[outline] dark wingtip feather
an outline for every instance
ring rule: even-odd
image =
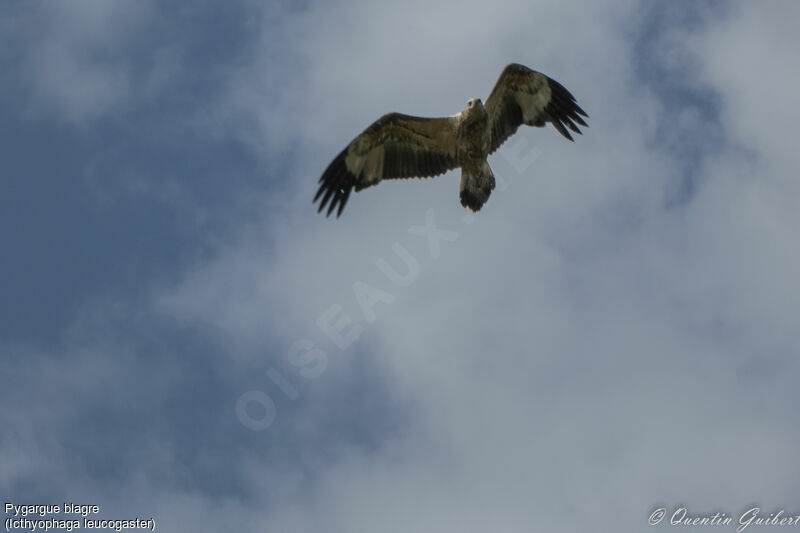
[[[352,188],[350,188],[345,191],[344,195],[341,199],[338,210],[337,211],[336,216],[338,219],[342,212],[351,192],[352,192]]]
[[[347,149],[345,149],[331,162],[319,180],[320,185],[315,195],[312,204],[322,197],[318,209],[320,214],[327,205],[328,209],[326,215],[329,216],[338,207],[336,218],[340,216],[343,209],[355,184],[356,178],[347,168],[345,161],[347,153]]]
[[[583,109],[577,105],[574,97],[563,85],[552,79],[548,78],[551,91],[551,99],[545,110],[550,121],[559,132],[567,139],[574,142],[575,141],[564,126],[565,125],[575,133],[582,134],[582,133],[575,123],[588,128],[588,124],[579,116],[589,117]]]
[[[581,132],[579,128],[570,120],[569,116],[566,116],[562,118],[563,123],[571,130],[576,133],[581,134]]]
[[[573,138],[564,126],[564,124],[560,121],[562,120],[560,116],[551,112],[549,118],[549,120],[556,130],[560,133],[566,138],[571,141],[573,141]]]
[[[570,115],[571,119],[581,125],[581,126],[588,127],[588,125],[578,114],[574,113]]]

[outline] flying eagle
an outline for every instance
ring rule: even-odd
[[[318,212],[328,206],[327,217],[336,209],[339,217],[353,189],[357,191],[376,184],[385,179],[437,176],[457,167],[461,167],[460,200],[463,206],[477,212],[487,200],[496,182],[486,157],[496,151],[523,124],[541,128],[549,121],[566,139],[573,140],[567,128],[576,133],[581,133],[575,123],[588,127],[581,116],[589,117],[577,104],[572,94],[557,81],[519,64],[509,64],[504,68],[484,105],[479,98],[470,98],[464,111],[447,117],[428,118],[392,113],[382,116],[359,135],[332,161],[319,180],[320,185],[313,202],[321,199]]]

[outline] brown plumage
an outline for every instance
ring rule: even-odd
[[[550,122],[566,139],[573,140],[568,130],[581,134],[577,125],[588,127],[582,117],[589,117],[576,103],[571,93],[555,80],[519,64],[510,64],[504,68],[484,105],[479,98],[471,98],[462,112],[448,117],[426,118],[394,113],[384,115],[353,140],[331,163],[322,175],[314,201],[321,200],[318,211],[328,207],[327,216],[335,210],[340,215],[351,193],[376,184],[384,179],[436,176],[458,167],[462,169],[460,200],[463,205],[477,212],[487,200],[496,183],[486,157],[495,151],[522,125],[541,127]]]

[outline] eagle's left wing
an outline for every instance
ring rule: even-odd
[[[320,185],[313,202],[321,198],[318,213],[328,205],[328,217],[338,206],[337,217],[341,214],[352,190],[358,191],[386,179],[435,176],[458,167],[455,134],[458,121],[457,116],[432,118],[418,117],[396,113],[389,113],[377,120],[351,142],[329,165],[319,180]]]
[[[577,104],[572,94],[559,83],[543,74],[518,64],[509,64],[503,70],[485,103],[489,118],[489,125],[491,132],[491,154],[523,124],[540,127],[549,121],[566,139],[573,140],[567,128],[577,133],[581,133],[575,123],[588,127],[580,115],[589,117]]]

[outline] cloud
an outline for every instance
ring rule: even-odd
[[[130,98],[133,86],[124,50],[136,28],[148,14],[144,4],[131,5],[111,4],[100,2],[84,2],[77,4],[58,4],[45,9],[26,6],[20,18],[27,34],[40,36],[28,48],[24,72],[31,96],[40,105],[70,122],[80,122],[101,116]]]
[[[798,105],[782,95],[797,80],[781,67],[794,37],[780,8],[737,6],[723,12],[701,10],[700,22],[625,1],[573,10],[558,4],[508,1],[489,10],[477,3],[389,6],[357,1],[336,5],[246,5],[251,31],[222,94],[207,113],[219,136],[247,145],[262,162],[267,184],[252,196],[263,209],[229,213],[234,232],[188,269],[151,284],[131,302],[99,301],[77,319],[61,354],[37,354],[32,367],[22,365],[32,347],[5,347],[19,352],[7,384],[36,382],[44,397],[17,389],[13,398],[27,411],[3,415],[19,431],[2,442],[8,491],[47,494],[61,490],[100,499],[109,511],[153,513],[168,530],[228,529],[231,524],[273,531],[586,531],[641,531],[654,508],[685,504],[695,513],[742,512],[755,500],[766,509],[791,505],[799,484],[792,468],[799,435],[789,422],[797,401],[797,269],[794,158],[787,144]],[[310,201],[319,173],[338,150],[380,114],[392,110],[422,115],[453,114],[470,96],[486,96],[505,62],[519,61],[562,81],[591,115],[586,133],[570,144],[551,129],[523,129],[490,160],[502,183],[479,214],[467,218],[457,199],[457,174],[381,185],[354,195],[339,221],[317,216]],[[264,431],[250,431],[235,406],[246,391],[259,391],[274,404],[274,419]],[[54,453],[61,481],[49,491],[19,479],[42,479],[45,458]],[[763,95],[781,104],[780,115],[763,121]],[[419,228],[433,224],[448,234],[434,246]],[[735,66],[746,53],[758,76]],[[70,426],[109,432],[76,437]],[[782,81],[760,90],[771,73]],[[53,428],[54,436],[43,440],[41,427]],[[251,404],[250,417],[264,416]]]
[[[329,353],[329,365],[351,365],[360,351],[389,362],[392,374],[385,387],[413,398],[416,408],[399,438],[387,441],[378,456],[353,456],[323,470],[313,495],[272,514],[262,525],[267,529],[367,531],[458,530],[639,530],[657,502],[689,502],[698,513],[724,507],[737,514],[757,493],[764,506],[778,505],[798,487],[788,471],[795,430],[775,431],[797,395],[790,383],[799,339],[790,324],[796,300],[791,273],[798,257],[788,229],[796,224],[787,189],[764,183],[787,149],[759,150],[765,136],[742,152],[736,131],[747,130],[761,101],[740,85],[752,79],[733,66],[729,44],[754,17],[739,8],[716,21],[708,12],[707,26],[665,28],[672,51],[640,59],[620,31],[625,6],[583,15],[595,21],[587,35],[564,30],[580,23],[569,11],[511,4],[488,14],[464,5],[454,23],[435,7],[397,11],[351,3],[329,19],[312,11],[307,20],[335,20],[304,42],[306,71],[315,82],[290,93],[316,120],[306,135],[331,154],[377,115],[390,109],[425,115],[458,111],[461,98],[484,94],[504,62],[518,59],[565,82],[591,116],[589,131],[572,146],[548,131],[527,130],[517,134],[540,150],[535,165],[517,171],[501,151],[493,160],[494,172],[509,182],[468,225],[462,219],[452,175],[433,182],[387,184],[354,196],[342,221],[296,217],[273,233],[274,251],[267,255],[249,239],[196,272],[168,301],[173,310],[192,309],[190,316],[238,339],[267,333],[288,347],[295,338],[308,337]],[[692,105],[638,83],[633,61],[657,61],[663,74],[704,74],[679,89],[693,95]],[[315,323],[334,304],[362,329],[359,340],[342,352]],[[442,242],[440,258],[431,258],[424,241],[408,233],[409,226],[421,224],[431,207],[441,227],[459,234],[455,242]],[[392,244],[399,243],[419,264],[419,275],[409,287],[396,287],[375,265],[380,258],[401,267]],[[763,54],[784,41],[770,34],[769,16],[750,29]],[[352,288],[359,281],[383,293],[365,315]],[[670,199],[688,171],[696,186],[679,204]],[[298,179],[325,166],[322,156],[296,163]],[[314,179],[305,179],[293,208],[306,209]],[[245,300],[222,288],[230,278],[247,287]],[[755,462],[762,468],[742,482],[744,464]],[[195,302],[226,301],[226,314]],[[392,28],[403,28],[392,41],[378,38]],[[245,310],[250,320],[236,320],[235,309]],[[788,128],[775,127],[770,136],[787,135]],[[282,122],[272,113],[268,133]],[[306,386],[324,386],[325,373]],[[710,96],[722,103],[704,109]],[[758,149],[757,166],[746,155]],[[712,143],[702,136],[717,127]],[[499,16],[514,11],[513,22]]]
[[[10,61],[21,75],[17,85],[18,93],[12,95],[21,102],[29,116],[86,128],[100,118],[123,115],[161,96],[180,73],[185,59],[182,47],[161,31],[156,11],[148,1],[131,4],[101,2],[88,0],[83,2],[58,4],[44,8],[40,6],[22,5],[12,8],[13,27],[7,27],[8,45],[24,51]]]

